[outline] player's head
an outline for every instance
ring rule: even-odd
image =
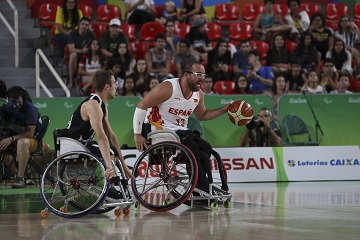
[[[115,96],[116,88],[115,83],[115,79],[111,70],[101,70],[94,73],[92,80],[92,84],[94,88],[95,91],[99,93],[103,92],[105,88],[109,90],[109,99],[114,98]]]
[[[186,80],[189,87],[191,91],[199,91],[200,89],[201,82],[204,80],[206,75],[204,66],[198,61],[190,61],[186,63],[182,66],[183,77],[186,77]]]

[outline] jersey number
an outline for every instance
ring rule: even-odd
[[[184,127],[185,125],[185,119],[176,119],[177,123],[179,126]]]

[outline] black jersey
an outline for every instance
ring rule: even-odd
[[[103,113],[103,119],[104,119],[106,111],[106,107],[99,95],[95,94],[92,94],[82,102],[77,108],[73,114],[70,119],[67,127],[68,131],[67,136],[74,139],[79,141],[85,144],[93,139],[95,133],[91,126],[90,121],[84,121],[81,116],[80,112],[82,104],[90,100],[97,100],[102,109]]]

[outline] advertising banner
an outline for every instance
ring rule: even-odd
[[[214,150],[218,152],[222,159],[224,167],[227,173],[228,182],[273,182],[302,181],[349,180],[360,180],[360,152],[358,146],[331,146],[327,147],[277,147],[272,148],[268,147],[254,148],[215,148]],[[140,152],[136,150],[123,150],[123,154],[126,162],[129,166],[133,166],[136,160],[140,156]],[[214,179],[219,179],[218,174],[218,166],[214,157],[210,158]]]
[[[333,146],[331,147],[288,147],[283,149],[283,159],[287,176],[289,181],[335,180],[360,180],[360,161],[359,146]]]

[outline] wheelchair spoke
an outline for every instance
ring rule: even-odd
[[[104,176],[105,167],[103,163],[93,155],[87,152],[68,152],[58,157],[49,165],[45,171],[45,174],[53,175],[54,182],[56,183],[55,188],[47,185],[46,186],[44,176],[42,180],[41,189],[42,197],[49,209],[56,214],[62,217],[80,216],[88,214],[94,211],[102,204],[105,199],[109,183]]]
[[[145,194],[154,189],[155,189],[160,186],[162,186],[158,184],[163,181],[160,179],[150,184],[147,184],[150,186],[148,186],[145,184],[143,185],[142,194],[139,195],[141,196]]]
[[[197,180],[197,164],[194,155],[183,145],[176,142],[164,141],[152,145],[144,152],[140,156],[136,162],[133,170],[135,178],[131,180],[132,184],[133,192],[136,198],[142,205],[151,210],[158,211],[164,211],[173,209],[187,200],[194,188]]]

